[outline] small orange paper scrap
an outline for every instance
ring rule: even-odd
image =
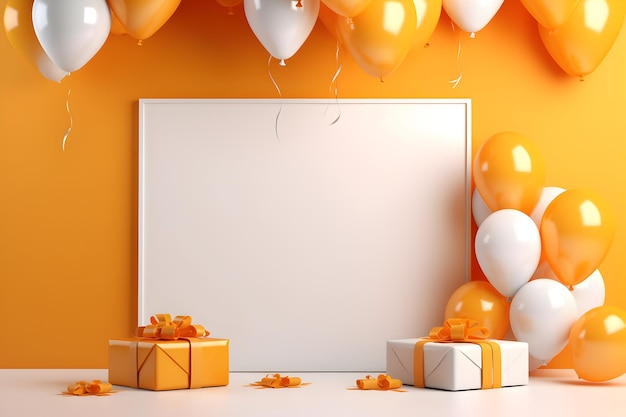
[[[112,390],[112,384],[98,380],[94,380],[90,382],[82,380],[67,386],[67,391],[62,392],[66,394],[78,396],[90,395],[103,396],[111,394],[117,392]]]
[[[356,380],[357,389],[362,390],[379,390],[384,391],[389,390],[401,392],[405,391],[400,389],[403,384],[401,380],[392,378],[391,376],[384,374],[380,374],[376,379],[368,374],[365,378]]]
[[[282,376],[279,374],[274,374],[271,376],[268,374],[263,378],[259,381],[255,382],[249,385],[261,388],[297,388],[301,386],[311,384],[309,383],[302,383],[301,379],[300,377],[286,376]]]

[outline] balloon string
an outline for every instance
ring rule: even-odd
[[[341,72],[343,64],[339,62],[340,43],[338,40],[336,47],[335,59],[336,61],[337,69],[334,75],[331,80],[329,87],[329,92],[334,95],[336,105],[337,103],[338,113],[337,117],[328,125],[330,126],[334,125],[341,117],[341,109],[339,104],[338,95],[338,77]],[[324,113],[324,115],[326,114],[330,105],[330,101]]]
[[[456,88],[456,87],[459,83],[461,80],[463,75],[460,62],[461,48],[461,39],[459,35],[458,42],[457,55],[456,59],[457,61],[457,68],[459,72],[459,76],[456,79],[448,81],[451,85],[453,83],[452,88]],[[455,27],[454,22],[451,22],[453,33],[455,33]]]
[[[69,100],[71,92],[71,88],[70,88],[67,95],[66,102],[66,110],[68,114],[69,118],[69,126],[64,135],[62,143],[62,149],[64,152],[67,139],[72,129],[73,123],[73,119],[71,113],[69,104]]]
[[[270,53],[270,55],[268,61],[268,74],[274,86],[277,91],[279,96],[282,97],[282,94],[280,89],[277,83],[272,75],[270,67],[272,57]],[[282,111],[282,100],[275,119],[275,135],[278,141],[280,141],[279,133],[278,132],[278,124],[280,115]]]

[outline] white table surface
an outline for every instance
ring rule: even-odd
[[[100,369],[38,369],[0,369],[0,417],[62,416],[66,417],[177,416],[227,417],[234,416],[308,417],[367,416],[482,416],[531,417],[626,416],[626,375],[604,383],[591,383],[579,380],[573,370],[540,370],[533,373],[527,386],[482,390],[451,392],[405,386],[406,392],[347,390],[355,385],[356,380],[366,375],[358,373],[295,373],[311,385],[290,389],[257,389],[246,386],[266,375],[257,373],[231,373],[229,386],[221,387],[157,392],[116,386],[117,393],[109,396],[61,396],[67,385],[80,380],[107,379],[107,371]]]

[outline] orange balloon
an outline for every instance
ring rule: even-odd
[[[177,9],[182,0],[106,0],[114,16],[120,21],[130,36],[139,40],[144,40],[151,36],[164,25]]]
[[[218,3],[223,6],[229,8],[234,7],[244,2],[242,1],[244,0],[217,0]]]
[[[475,157],[473,168],[473,172],[476,188],[486,204],[492,212],[503,209],[515,209],[530,215],[541,195],[544,185],[546,172],[543,159],[536,145],[524,136],[513,132],[501,132],[489,138],[479,149]]]
[[[370,4],[372,0],[321,0],[325,5],[338,15],[346,17],[353,17],[359,14]]]
[[[417,20],[416,31],[414,39],[414,43],[419,46],[425,46],[429,40],[436,28],[440,19],[442,11],[442,0],[413,0],[416,11],[416,16]]]
[[[339,38],[337,25],[339,18],[339,16],[327,6],[323,3],[321,3],[320,6],[318,18],[324,25],[333,37],[337,39]]]
[[[541,26],[552,29],[563,26],[571,15],[579,0],[521,0],[524,6]]]
[[[594,71],[600,64],[611,48],[619,33],[626,14],[626,0],[579,0],[571,16],[563,26],[553,29],[546,28],[539,25],[539,31],[542,42],[556,63],[568,74],[582,77]]]
[[[234,13],[233,8],[243,3],[243,0],[217,0],[218,3],[227,9],[227,14],[230,15],[234,15]]]
[[[597,269],[611,246],[615,231],[615,219],[609,206],[600,196],[588,190],[582,189],[573,189],[565,191],[556,197],[546,208],[540,226],[540,231],[542,248],[549,265],[557,277],[562,283],[571,287],[581,282]]]
[[[127,32],[124,26],[120,21],[115,15],[114,13],[111,13],[111,26],[110,33],[116,35],[123,35],[127,34]]]
[[[415,8],[413,0],[374,0],[357,16],[350,18],[342,17],[337,19],[338,35],[352,56],[361,68],[371,75],[382,78],[397,69],[404,59],[411,48],[416,30],[417,20]]]
[[[41,46],[34,30],[32,18],[32,12],[33,0],[9,0],[6,5],[4,15],[4,29],[11,46],[35,66],[41,75],[50,81],[60,82],[68,73],[57,67],[50,59]]]
[[[580,317],[571,328],[569,336],[570,353],[574,369],[580,378],[594,382],[606,381],[620,376],[626,372],[626,311],[614,306],[601,306],[590,310]]]
[[[481,281],[470,281],[457,288],[448,301],[445,310],[445,319],[452,318],[459,318],[476,320],[483,326],[489,329],[491,338],[502,339],[505,335],[509,327],[509,313],[510,303],[507,302],[505,297],[498,292],[489,282]]]

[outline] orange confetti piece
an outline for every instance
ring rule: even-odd
[[[82,380],[67,386],[67,391],[61,392],[64,394],[78,396],[92,395],[101,396],[105,396],[117,392],[112,389],[112,384],[98,380],[94,380],[90,382]]]
[[[310,384],[311,383],[303,383],[300,377],[288,376],[284,376],[284,377],[279,374],[274,374],[271,376],[268,374],[263,378],[259,381],[250,384],[249,386],[252,386],[260,388],[298,388],[302,386]]]
[[[367,390],[390,391],[405,392],[405,390],[400,389],[403,384],[401,380],[392,378],[391,376],[385,374],[381,374],[376,378],[369,375],[362,379],[357,379],[356,384],[358,390]],[[348,388],[351,389],[356,389],[354,388]]]

